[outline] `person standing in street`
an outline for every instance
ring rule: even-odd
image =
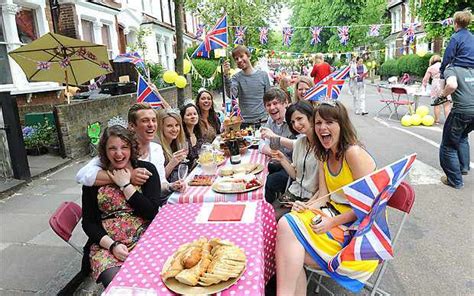
[[[350,77],[355,80],[354,85],[352,92],[354,110],[356,115],[366,115],[369,113],[366,111],[365,100],[365,89],[364,78],[368,75],[368,71],[367,67],[363,63],[364,61],[362,57],[358,57],[356,60],[356,64],[355,67],[351,67],[350,73]]]
[[[314,78],[314,84],[316,84],[322,80],[331,73],[331,67],[328,63],[324,61],[324,55],[321,53],[317,53],[314,58],[314,65],[312,70],[310,74],[310,76]]]
[[[254,69],[250,61],[251,53],[245,46],[239,45],[232,50],[232,56],[241,71],[237,73],[230,79],[230,63],[227,61],[224,62],[224,77],[226,92],[228,94],[233,94],[239,99],[239,105],[244,122],[240,127],[244,128],[251,126],[258,128],[267,121],[267,115],[263,101],[263,97],[266,91],[270,89],[270,82],[267,73],[261,70]]]
[[[444,126],[439,155],[441,166],[446,175],[440,178],[443,184],[459,189],[463,187],[463,180],[462,175],[467,175],[470,169],[470,151],[468,139],[468,135],[474,128],[474,37],[470,31],[466,29],[470,24],[472,20],[472,15],[470,11],[467,10],[454,13],[454,26],[456,33],[452,36],[445,53],[440,70],[446,79],[446,85],[442,91],[441,96],[436,99],[434,104],[439,105],[447,101],[447,96],[451,95],[453,106]],[[445,71],[442,67],[449,64]]]

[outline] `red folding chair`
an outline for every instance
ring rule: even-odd
[[[83,255],[81,248],[71,242],[70,239],[75,228],[78,223],[81,219],[82,214],[82,210],[80,206],[73,202],[63,202],[56,210],[50,218],[49,221],[50,226],[56,234],[60,237],[78,252]]]
[[[382,108],[379,111],[378,109],[377,116],[378,116],[381,111],[387,108],[390,112],[390,116],[392,113],[392,106],[395,108],[394,104],[395,100],[393,99],[385,98],[382,92],[382,87],[379,85],[377,85],[377,91],[381,99],[378,100],[384,104]]]
[[[392,246],[394,250],[397,241],[398,241],[401,231],[406,221],[414,203],[415,197],[415,193],[413,187],[403,180],[388,202],[388,206],[403,212],[403,217],[396,230],[392,240]],[[387,267],[388,261],[384,261],[379,266],[380,271],[378,273],[375,277],[374,284],[366,281],[366,286],[371,292],[371,296],[376,294],[387,295],[391,295],[378,287],[379,286]],[[331,295],[335,294],[326,286],[322,283],[323,276],[328,277],[326,273],[320,269],[316,269],[308,266],[304,266],[310,273],[308,284],[309,284],[314,275],[319,276],[316,282],[316,293],[318,293],[320,287],[327,291]]]
[[[397,115],[397,119],[399,119],[398,108],[401,106],[407,106],[411,114],[412,112],[411,105],[414,104],[414,101],[410,100],[410,98],[406,89],[402,87],[392,87],[391,90],[392,98],[394,102],[393,102],[395,109],[393,113],[390,114],[389,119],[390,119],[394,112]],[[407,99],[403,99],[404,96]]]

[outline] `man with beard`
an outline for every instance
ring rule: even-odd
[[[227,94],[234,94],[238,99],[242,117],[244,121],[241,128],[245,128],[251,126],[258,128],[268,119],[262,99],[265,92],[270,88],[270,84],[268,74],[263,71],[254,69],[250,61],[251,54],[245,46],[239,45],[232,50],[232,56],[241,72],[236,73],[232,78],[229,78],[230,69],[230,65],[227,60],[224,64],[224,71],[225,85]]]
[[[272,87],[263,95],[263,101],[266,111],[270,117],[265,125],[261,129],[261,142],[259,146],[259,151],[269,156],[272,154],[272,149],[277,149],[281,151],[290,159],[292,155],[294,137],[289,128],[288,124],[285,119],[285,115],[287,106],[287,96],[280,88]],[[279,163],[270,161],[268,167],[269,172],[265,187],[265,199],[271,204],[276,198],[276,194],[285,192],[286,186],[289,176]]]
[[[164,166],[164,156],[162,148],[159,144],[152,142],[156,134],[157,126],[156,112],[150,105],[141,103],[136,103],[129,108],[128,117],[128,122],[129,128],[135,132],[139,144],[140,160],[147,161],[155,165],[159,175],[161,183],[161,192],[162,196],[168,195],[173,191],[178,191],[182,192],[186,189],[184,181],[178,181],[171,183],[167,182]],[[100,186],[113,183],[106,171],[102,167],[99,157],[94,157],[87,165],[80,169],[76,176],[76,181],[86,186]],[[132,171],[131,183],[139,186],[145,183],[150,176],[150,172],[144,168],[137,168]]]

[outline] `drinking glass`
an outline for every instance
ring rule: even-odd
[[[189,146],[187,141],[184,143],[183,144],[181,148],[182,150],[186,150],[188,152],[186,152],[188,155],[189,151]],[[181,162],[185,163],[189,162],[189,158],[188,160],[187,157]]]
[[[268,140],[270,140],[269,146],[271,150],[278,150],[280,147],[280,137],[272,137]],[[273,151],[271,152],[275,152],[277,151]]]
[[[186,177],[188,173],[188,165],[185,163],[181,163],[178,167],[178,179],[180,180],[184,180]]]

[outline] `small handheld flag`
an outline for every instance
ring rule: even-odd
[[[348,65],[340,70],[332,73],[325,78],[306,92],[303,98],[310,101],[319,101],[324,98],[328,98],[336,100],[340,94],[342,88],[344,84],[345,79],[349,76],[350,68]]]
[[[191,58],[199,57],[210,58],[210,54],[211,50],[220,48],[224,48],[228,46],[228,39],[227,32],[228,34],[227,25],[227,15],[224,15],[216,24],[212,30],[205,36],[203,41],[198,47],[192,55]]]
[[[140,103],[146,103],[150,104],[153,108],[162,108],[163,102],[163,100],[159,93],[155,93],[152,88],[140,74],[139,76],[137,90],[137,102]]]

